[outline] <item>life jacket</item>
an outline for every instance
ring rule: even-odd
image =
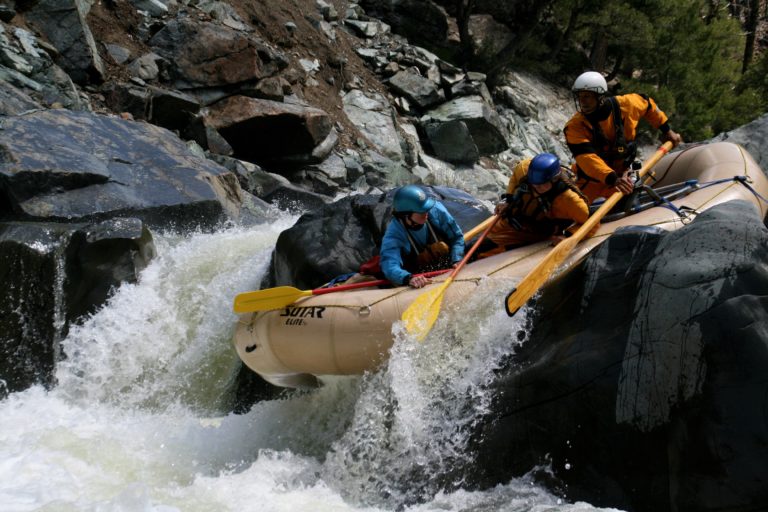
[[[413,251],[403,255],[403,267],[412,272],[421,272],[431,270],[435,270],[449,262],[442,261],[448,257],[451,249],[438,235],[431,223],[427,219],[426,226],[428,230],[427,239],[427,244],[423,246],[414,239],[405,225],[401,219]],[[433,241],[430,244],[430,236]]]
[[[428,231],[427,242],[431,236],[434,241],[423,246],[412,237],[408,229],[400,219],[413,250],[407,253],[402,251],[403,268],[413,273],[442,269],[451,265],[448,259],[450,248],[447,243],[441,240],[432,225],[427,220],[426,224]],[[384,279],[385,277],[380,262],[380,255],[375,255],[360,266],[358,273]]]
[[[528,182],[528,176],[522,177],[514,193],[506,198],[509,205],[505,211],[505,217],[508,223],[516,229],[530,231],[545,234],[556,234],[573,222],[569,219],[557,219],[549,217],[553,202],[559,195],[569,190],[573,191],[586,201],[586,198],[574,181],[569,170],[563,168],[560,178],[552,184],[551,188],[543,194],[536,193]]]
[[[618,161],[622,161],[622,168],[619,174],[628,168],[635,159],[637,154],[637,144],[633,141],[628,143],[625,136],[622,116],[618,100],[612,96],[605,98],[610,104],[613,116],[613,122],[615,134],[615,139],[613,143],[610,142],[603,132],[598,121],[590,121],[596,153],[601,159],[611,166]],[[577,175],[580,180],[593,181],[598,181],[585,173],[580,167],[577,167]]]

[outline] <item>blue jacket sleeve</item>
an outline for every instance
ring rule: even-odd
[[[429,219],[447,238],[446,243],[450,246],[451,254],[451,263],[459,262],[463,257],[465,248],[464,242],[463,233],[453,217],[442,204],[438,202],[429,212]]]
[[[403,251],[409,252],[410,246],[404,228],[396,219],[392,219],[388,225],[382,240],[380,252],[380,263],[382,271],[387,279],[394,284],[402,285],[410,273],[403,268],[403,261],[402,257]]]

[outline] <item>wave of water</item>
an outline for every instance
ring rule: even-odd
[[[7,512],[128,511],[179,512],[210,511],[450,511],[567,512],[599,510],[585,503],[567,504],[523,477],[485,491],[469,491],[463,486],[462,469],[470,462],[468,429],[485,414],[490,400],[484,388],[497,364],[514,352],[519,328],[498,307],[505,287],[491,281],[481,282],[473,300],[456,308],[444,307],[440,320],[423,345],[411,340],[396,326],[396,340],[387,368],[365,376],[324,379],[324,386],[312,392],[287,392],[282,399],[259,402],[247,414],[230,414],[233,380],[240,365],[230,340],[236,318],[230,307],[235,294],[255,288],[266,270],[278,234],[296,220],[286,215],[274,224],[247,228],[234,227],[214,234],[156,237],[158,257],[144,270],[138,283],[122,286],[104,308],[73,329],[62,345],[67,358],[57,366],[57,386],[49,392],[37,387],[12,395],[0,403],[0,509]]]

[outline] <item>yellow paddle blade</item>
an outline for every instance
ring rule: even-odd
[[[419,341],[421,342],[429,332],[439,316],[443,297],[446,289],[454,278],[450,277],[438,287],[427,291],[418,296],[404,312],[402,318],[407,331]]]
[[[312,296],[312,290],[303,291],[293,287],[285,286],[267,289],[242,293],[237,295],[234,300],[233,309],[235,313],[244,313],[277,309],[282,308],[291,304],[303,296]]]
[[[505,305],[508,316],[513,316],[546,282],[563,261],[566,259],[573,248],[579,240],[574,238],[569,238],[562,241],[542,260],[525,277],[507,296]]]

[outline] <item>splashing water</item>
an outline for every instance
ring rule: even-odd
[[[518,329],[515,321],[502,321],[503,310],[492,306],[501,304],[507,285],[498,281],[484,280],[472,298],[459,307],[446,307],[423,345],[409,337],[402,325],[396,325],[396,340],[386,369],[365,378],[352,426],[335,446],[326,467],[351,499],[392,507],[428,499],[442,488],[461,487],[463,470],[472,459],[468,449],[470,429],[486,412],[491,398],[483,387],[489,383],[498,362],[520,343],[512,333]],[[505,325],[505,330],[492,329],[492,325]],[[494,313],[482,318],[483,311]],[[474,312],[467,316],[465,307]]]
[[[230,414],[233,379],[240,366],[230,340],[237,317],[230,311],[234,295],[255,288],[265,274],[277,236],[297,219],[286,215],[273,225],[249,228],[233,227],[217,233],[155,237],[159,256],[144,270],[138,283],[120,287],[105,307],[74,328],[62,344],[66,359],[57,365],[57,386],[49,392],[38,387],[10,395],[0,405],[0,509],[10,512],[109,511],[195,512],[252,510],[261,512],[330,511],[453,511],[576,512],[598,510],[587,504],[566,504],[524,478],[480,492],[463,489],[462,470],[471,460],[469,430],[486,413],[491,398],[485,389],[497,365],[516,349],[518,325],[508,320],[498,305],[509,284],[484,280],[470,301],[445,309],[424,344],[413,342],[399,327],[388,365],[380,371],[363,376],[324,379],[324,386],[311,392],[286,392],[281,399],[257,403],[246,415]]]

